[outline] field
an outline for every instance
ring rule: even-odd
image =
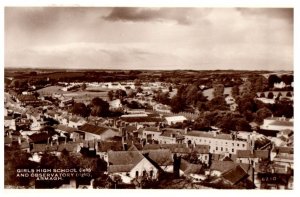
[[[105,90],[97,92],[93,91],[84,91],[80,90],[76,91],[63,91],[61,90],[62,86],[50,86],[45,88],[44,88],[37,91],[40,95],[47,96],[47,95],[49,96],[53,94],[54,93],[61,94],[65,97],[68,98],[72,97],[77,102],[84,102],[89,101],[96,97],[103,98],[101,99],[107,100],[107,92],[110,90]]]

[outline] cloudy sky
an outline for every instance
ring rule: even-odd
[[[110,69],[186,69],[205,70],[212,69],[281,70],[293,70],[293,9],[281,8],[123,8],[53,7],[5,7],[5,67],[71,68]]]

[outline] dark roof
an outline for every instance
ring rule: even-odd
[[[272,150],[273,152],[284,153],[294,154],[294,152],[293,147],[284,147],[280,146],[282,147],[276,147]]]
[[[23,142],[20,144],[20,148],[23,149],[30,148],[30,147],[29,143],[25,141],[26,142]]]
[[[181,159],[180,168],[184,173],[185,174],[200,174],[202,169],[202,165],[200,164],[194,164],[190,163],[187,161],[183,159]]]
[[[60,124],[54,127],[56,129],[70,133],[71,133],[77,130],[77,129],[70,127]]]
[[[236,166],[223,174],[222,173],[222,177],[228,181],[233,185],[237,184],[238,182],[247,177],[248,177],[248,175],[239,165],[237,166]]]
[[[187,134],[183,134],[187,136],[192,136],[206,138],[212,138],[221,139],[228,140],[232,140],[232,136],[229,134],[216,134],[215,137],[213,133],[211,133],[202,131],[198,131],[195,130],[187,132]]]
[[[130,164],[126,164],[128,165],[112,165],[108,166],[108,171],[109,173],[122,172],[128,172],[136,165]]]
[[[131,125],[127,126],[126,125],[125,130],[128,132],[133,132],[137,130],[137,127],[135,126],[129,126]]]
[[[102,127],[89,124],[83,124],[85,125],[81,126],[79,130],[82,131],[91,133],[99,135],[103,134],[105,132],[111,128]]]
[[[143,151],[143,154],[147,156],[147,158],[151,159],[153,161],[160,166],[172,165],[173,163],[172,152],[170,150],[166,149],[163,149],[159,150],[153,150]]]
[[[231,161],[212,161],[212,163],[210,169],[213,170],[220,171],[222,173],[226,172],[230,170],[235,167],[236,167],[237,164]]]
[[[68,143],[64,144],[60,144],[58,147],[58,150],[56,150],[60,152],[63,151],[65,149],[66,151],[71,152],[77,152],[77,148],[78,144],[76,143]]]
[[[102,142],[98,143],[98,151],[101,152],[108,152],[110,150],[117,151],[121,151],[123,150],[122,145],[120,142],[110,141],[100,141]]]
[[[108,161],[110,165],[135,165],[143,159],[145,157],[138,151],[108,151]]]
[[[30,140],[32,140],[33,143],[45,142],[48,141],[48,138],[52,137],[48,134],[44,132],[41,133],[35,133],[29,136]]]
[[[12,138],[8,137],[10,136],[5,136],[4,140],[5,144],[11,144],[12,142]]]
[[[57,151],[58,147],[57,145],[51,145],[53,146],[46,144],[33,144],[33,150],[32,148],[31,152],[38,152],[53,151]]]
[[[208,154],[209,152],[209,145],[197,145],[193,148],[193,152],[194,151],[199,154]]]
[[[18,95],[17,98],[21,101],[36,101],[37,100],[35,96],[33,95]]]
[[[145,130],[144,131],[158,132],[160,133],[162,131],[157,127],[147,127],[143,129]]]

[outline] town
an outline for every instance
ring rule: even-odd
[[[198,71],[190,70],[158,71],[138,70],[62,70],[40,69],[13,69],[5,68],[4,97],[5,188],[34,188],[123,189],[127,188],[164,189],[293,189],[294,159],[294,130],[293,126],[294,110],[294,79],[292,71],[249,71],[227,70]],[[40,177],[17,177],[18,171],[31,172],[49,171],[60,173],[74,170],[78,176],[72,176],[51,180]]]

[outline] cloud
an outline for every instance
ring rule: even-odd
[[[116,8],[113,8],[111,12],[107,16],[103,17],[105,19],[111,21],[126,21],[137,22],[158,21],[164,21],[166,20],[171,21],[175,21],[179,24],[181,24],[185,25],[190,24],[193,20],[193,18],[190,18],[188,13],[193,9],[189,8],[131,8],[120,7]]]

